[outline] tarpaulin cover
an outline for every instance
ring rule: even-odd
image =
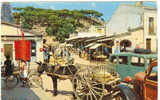
[[[15,40],[15,58],[16,60],[20,60],[29,61],[31,57],[30,58],[31,54],[30,51],[31,53],[31,42],[28,40]]]

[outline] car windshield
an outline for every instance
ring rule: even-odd
[[[151,73],[158,73],[158,67],[156,66],[155,65],[152,69]]]
[[[149,80],[156,81],[157,83],[158,75],[158,68],[159,67],[155,66],[154,67],[153,66],[150,74],[148,78]]]

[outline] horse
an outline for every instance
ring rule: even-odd
[[[77,69],[74,65],[62,66],[48,65],[50,64],[40,62],[36,62],[39,66],[38,65],[37,71],[40,75],[43,74],[44,71],[47,72],[47,76],[50,76],[52,78],[53,86],[54,90],[53,93],[56,97],[57,93],[57,79],[58,79],[62,78],[57,75],[66,75],[71,76],[75,75],[78,70]],[[50,73],[56,73],[54,74],[48,74]]]

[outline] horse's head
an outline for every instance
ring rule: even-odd
[[[38,65],[37,71],[40,75],[46,70],[47,66],[47,64],[43,63],[40,61],[41,62],[36,62]]]

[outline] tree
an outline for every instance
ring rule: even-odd
[[[103,14],[99,12],[94,10],[70,10],[66,9],[58,10],[46,9],[30,7],[26,7],[24,8],[14,8],[18,13],[18,24],[19,22],[20,17],[21,17],[24,28],[31,29],[32,29],[33,25],[39,24],[42,26],[46,26],[46,31],[48,34],[48,35],[52,36],[52,35],[56,36],[57,40],[61,41],[62,42],[67,38],[69,37],[69,34],[73,33],[79,27],[84,27],[84,24],[79,22],[81,21],[80,20],[84,19],[90,23],[94,25],[95,24],[101,24],[94,19],[100,19],[100,18],[102,15]],[[14,17],[16,18],[16,13],[14,13]]]

